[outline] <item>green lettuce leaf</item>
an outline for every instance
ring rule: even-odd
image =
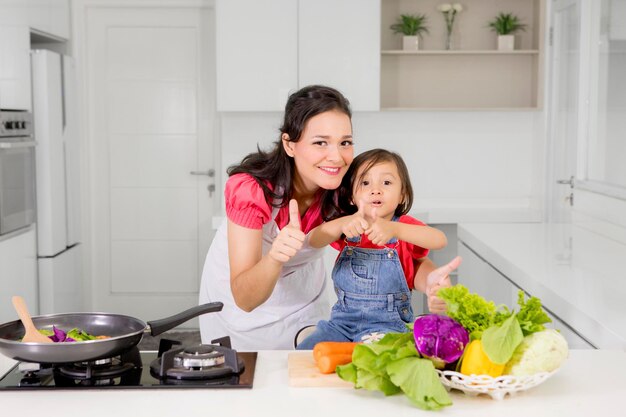
[[[392,382],[387,374],[381,375],[377,375],[369,372],[363,369],[357,369],[357,381],[354,388],[363,388],[372,391],[380,391],[387,396],[399,393],[401,389],[392,383]]]
[[[515,314],[506,319],[500,326],[493,326],[485,330],[482,335],[482,345],[485,353],[490,360],[496,364],[504,364],[508,362],[517,347],[522,341],[524,337],[519,323]]]
[[[545,330],[544,324],[552,321],[543,309],[539,298],[532,296],[526,302],[524,292],[519,289],[518,296],[518,304],[521,310],[517,314],[517,318],[524,336],[540,331]]]
[[[340,365],[336,367],[336,372],[339,377],[344,380],[352,383],[356,385],[357,375],[357,369],[352,362],[344,365]]]
[[[392,382],[396,385],[400,387],[413,403],[420,408],[427,410],[436,410],[453,404],[446,390],[443,386],[439,378],[431,361],[426,359],[418,358],[404,358],[393,362],[388,365],[387,369]]]
[[[392,395],[403,391],[417,407],[428,410],[434,410],[452,404],[445,389],[441,383],[431,361],[420,357],[416,349],[412,332],[407,333],[388,333],[380,341],[369,344],[359,344],[354,349],[351,364],[337,367],[337,375],[342,379],[353,383],[355,387],[375,391],[380,391],[386,395]]]
[[[483,331],[495,324],[503,322],[506,318],[510,317],[511,314],[506,306],[496,306],[494,302],[486,300],[478,294],[472,293],[463,285],[458,284],[453,286],[445,288],[441,288],[438,292],[438,296],[446,303],[447,309],[446,314],[461,324],[468,332],[472,339],[480,338]]]

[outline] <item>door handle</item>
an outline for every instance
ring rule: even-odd
[[[198,175],[203,176],[205,175],[211,178],[215,178],[215,170],[213,169],[209,169],[205,171],[190,171],[191,176],[192,175]],[[214,183],[210,183],[207,187],[207,189],[209,192],[209,196],[212,197],[214,192],[215,192],[216,187]]]
[[[569,188],[574,188],[575,182],[575,178],[576,177],[572,176],[570,178],[566,180],[564,179],[556,180],[556,183],[561,184],[568,185],[571,187]]]
[[[208,169],[210,170],[202,171],[190,171],[190,174],[193,175],[205,175],[209,177],[215,177],[215,170],[213,169]]]

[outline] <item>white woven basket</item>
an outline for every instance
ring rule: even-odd
[[[532,375],[524,376],[519,376],[505,375],[497,377],[492,377],[488,375],[466,375],[453,371],[445,371],[437,370],[441,381],[448,390],[453,389],[461,390],[466,394],[472,396],[483,394],[489,395],[492,399],[503,400],[506,394],[512,395],[518,392],[524,391],[540,384],[558,371],[543,372]]]

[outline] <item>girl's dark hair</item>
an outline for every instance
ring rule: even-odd
[[[346,174],[343,178],[340,186],[338,189],[338,203],[339,213],[333,213],[331,217],[334,218],[349,214],[353,214],[358,211],[358,207],[352,203],[353,193],[356,184],[360,183],[362,179],[373,166],[383,162],[393,162],[396,166],[402,183],[402,187],[401,191],[404,197],[403,202],[399,204],[394,213],[397,217],[408,213],[413,203],[413,191],[408,170],[401,156],[393,152],[382,149],[373,149],[364,152],[355,157]],[[357,174],[362,167],[363,169],[361,173],[357,178]]]
[[[339,91],[330,87],[318,85],[312,85],[303,88],[290,95],[286,104],[283,123],[280,129],[281,135],[269,152],[262,151],[257,145],[257,151],[246,156],[239,164],[231,166],[226,170],[229,176],[240,173],[250,174],[262,188],[266,201],[275,207],[285,207],[293,196],[294,160],[285,151],[282,142],[282,134],[287,133],[290,142],[298,142],[307,121],[314,116],[328,111],[337,110],[351,118],[352,115],[349,102]],[[335,190],[325,190],[322,199],[322,215],[325,219],[329,212],[337,212]],[[274,191],[270,190],[269,183],[273,186]]]

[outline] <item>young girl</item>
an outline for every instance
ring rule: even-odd
[[[319,341],[360,341],[362,337],[373,333],[406,332],[405,324],[413,321],[414,317],[410,302],[411,290],[416,288],[430,294],[438,283],[414,282],[415,266],[425,258],[429,249],[439,249],[445,247],[447,240],[445,234],[407,215],[412,204],[413,194],[408,171],[401,157],[395,153],[380,149],[374,149],[361,154],[354,159],[339,189],[339,208],[348,215],[324,223],[314,229],[309,236],[309,244],[313,247],[321,247],[330,244],[341,252],[335,263],[332,276],[338,300],[333,307],[330,320],[318,322],[314,332],[297,345],[297,349],[312,349]]]

